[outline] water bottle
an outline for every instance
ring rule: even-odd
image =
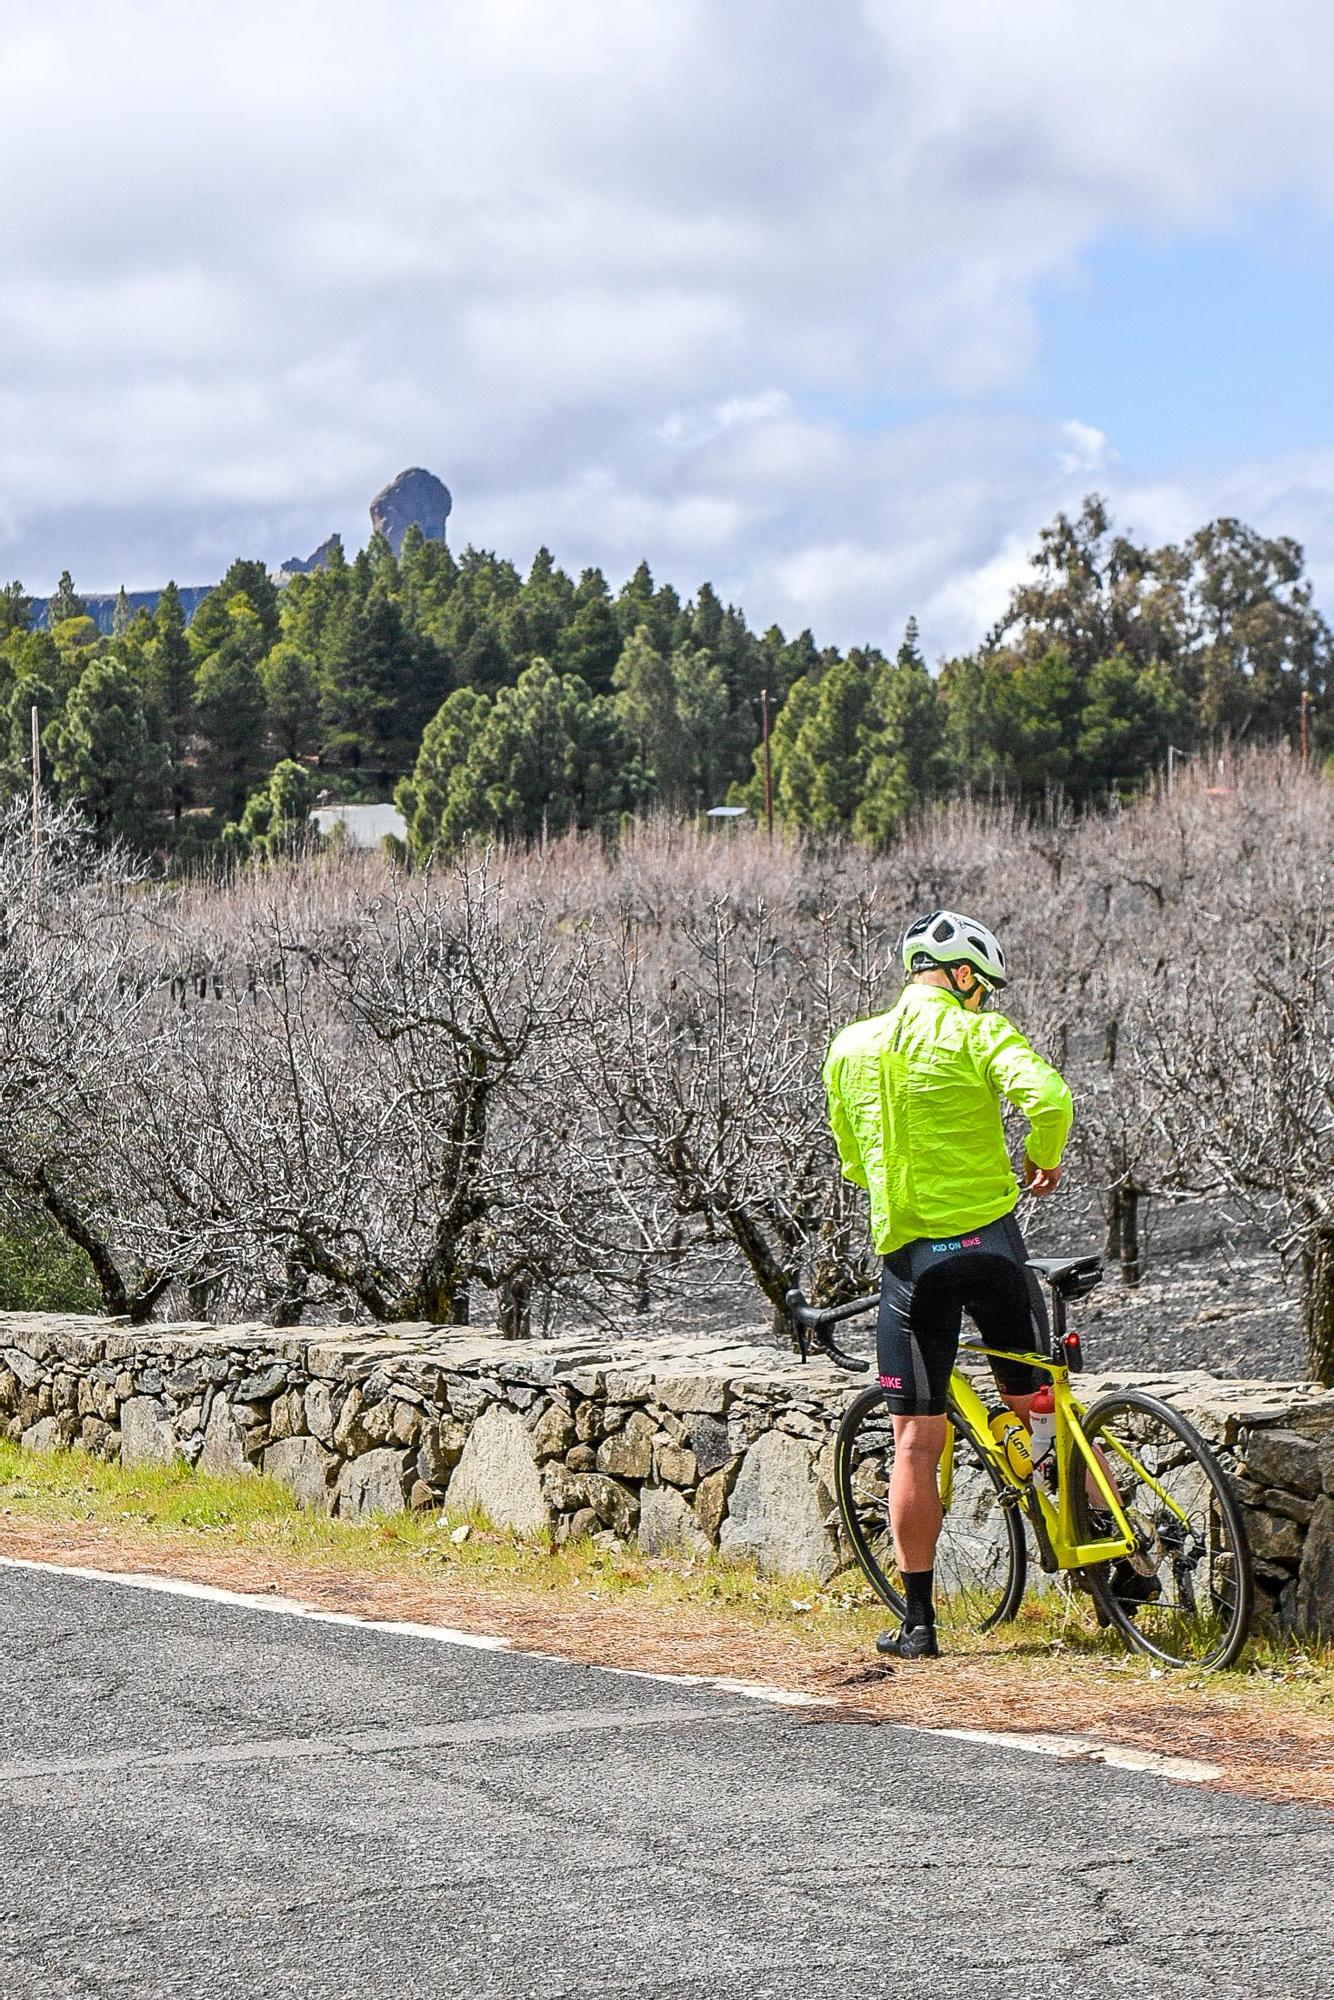
[[[1043,1477],[1049,1485],[1053,1484],[1056,1470],[1054,1454],[1055,1427],[1054,1408],[1054,1392],[1050,1384],[1045,1384],[1034,1396],[1030,1405],[1030,1447],[1034,1475]]]
[[[1003,1450],[1011,1469],[1018,1478],[1026,1479],[1032,1470],[1029,1432],[1019,1418],[1006,1407],[992,1415],[990,1421],[990,1430]]]

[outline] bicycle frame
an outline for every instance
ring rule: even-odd
[[[1024,1506],[1034,1528],[1042,1568],[1049,1573],[1113,1560],[1133,1554],[1139,1545],[1117,1490],[1085,1438],[1079,1421],[1084,1410],[1071,1391],[1069,1367],[1031,1352],[1017,1353],[965,1342],[959,1351],[1037,1368],[1051,1378],[1054,1395],[1054,1449],[1057,1472],[1055,1497],[1048,1494],[1040,1477],[1020,1478],[1014,1471],[1005,1452],[992,1434],[987,1408],[967,1376],[956,1367],[950,1380],[950,1398],[970,1435],[1015,1501]],[[1120,1533],[1090,1541],[1078,1540],[1073,1509],[1074,1479],[1082,1473],[1094,1483]],[[948,1508],[952,1491],[954,1423],[951,1419],[940,1471],[941,1502]],[[1129,1460],[1142,1477],[1149,1478],[1133,1460]]]

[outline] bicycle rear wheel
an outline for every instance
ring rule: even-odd
[[[1026,1555],[1022,1525],[1013,1504],[1001,1502],[1007,1490],[981,1455],[951,1407],[952,1463],[949,1480],[949,1497],[935,1558],[937,1617],[944,1630],[954,1626],[981,1633],[1014,1616],[1024,1592]],[[871,1387],[856,1397],[843,1417],[835,1441],[835,1489],[843,1526],[860,1568],[882,1601],[902,1617],[906,1606],[889,1521],[888,1495],[894,1455],[894,1431],[883,1390]],[[949,1443],[941,1471],[950,1463]]]
[[[1220,1670],[1239,1657],[1248,1635],[1253,1599],[1253,1578],[1249,1544],[1240,1504],[1215,1456],[1188,1418],[1143,1392],[1126,1389],[1099,1398],[1083,1416],[1084,1434],[1105,1456],[1139,1546],[1135,1554],[1118,1562],[1094,1566],[1083,1572],[1102,1615],[1134,1648],[1170,1665]],[[1107,1532],[1105,1516],[1096,1521],[1084,1478],[1075,1480],[1073,1514],[1081,1540]]]

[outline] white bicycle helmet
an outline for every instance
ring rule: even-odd
[[[917,920],[907,928],[902,941],[903,968],[910,974],[936,967],[947,968],[963,963],[971,965],[989,989],[1002,989],[1008,981],[1004,949],[992,931],[972,918],[947,910],[939,910]]]

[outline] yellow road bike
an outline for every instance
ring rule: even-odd
[[[1163,1401],[1136,1389],[1110,1389],[1085,1408],[1070,1385],[1084,1361],[1079,1337],[1067,1329],[1067,1303],[1101,1282],[1099,1258],[1029,1259],[1050,1289],[1052,1338],[1046,1357],[964,1343],[950,1384],[939,1487],[945,1517],[935,1563],[941,1628],[957,1623],[984,1632],[1015,1615],[1025,1592],[1028,1557],[1025,1522],[1042,1571],[1087,1593],[1099,1623],[1115,1627],[1130,1646],[1171,1667],[1223,1668],[1237,1660],[1246,1642],[1254,1595],[1251,1559],[1242,1508],[1217,1457],[1191,1421]],[[895,1436],[883,1389],[876,1385],[857,1394],[843,1415],[834,1445],[834,1481],[842,1526],[857,1562],[880,1598],[901,1616],[905,1608],[889,1523],[888,1500]],[[990,1407],[964,1363],[969,1357],[1029,1362],[1050,1377],[1054,1396],[1053,1448],[1035,1472],[1029,1466],[1026,1433],[995,1398]],[[794,1290],[787,1302],[804,1360],[812,1342],[842,1368],[865,1373],[870,1363],[845,1352],[833,1337],[835,1324],[876,1310],[878,1293],[831,1308],[816,1308]]]

